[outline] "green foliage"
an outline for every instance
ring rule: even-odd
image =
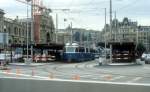
[[[146,50],[145,46],[141,43],[140,42],[137,46],[136,50],[139,56],[140,54],[140,57],[145,50]]]

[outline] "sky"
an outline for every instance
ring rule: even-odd
[[[109,23],[109,0],[42,0],[44,5],[48,8],[50,8],[54,11],[50,14],[53,16],[54,23],[56,23],[56,12],[58,15],[58,28],[66,28],[72,21],[73,28],[81,28],[98,30],[102,30],[102,29],[104,26],[105,17],[104,8],[108,9],[107,10],[107,23]],[[150,0],[112,0],[113,12],[113,19],[114,17],[114,11],[116,11],[116,16],[119,21],[122,21],[124,17],[127,17],[133,21],[137,21],[139,25],[143,25],[150,26],[150,11],[149,13],[150,5]],[[6,12],[5,17],[12,18],[16,18],[14,17],[19,16],[19,18],[25,18],[27,14],[26,7],[28,5],[26,5],[15,0],[0,0],[0,9],[2,9]],[[69,9],[69,11],[63,11],[60,9]],[[67,19],[67,21],[64,21],[64,19]]]

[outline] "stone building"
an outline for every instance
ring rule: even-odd
[[[71,34],[67,31],[65,30],[67,29],[59,29],[57,33],[57,42],[58,44],[62,44],[69,43],[71,40]]]
[[[4,14],[5,14],[3,10],[0,9],[0,32],[3,32],[3,28],[4,18]]]
[[[5,14],[3,10],[0,10],[0,33],[8,33],[8,45],[15,44],[25,44],[26,42],[26,24],[22,24],[19,22],[18,17],[14,20],[7,18],[4,17],[4,13]],[[3,48],[3,44],[1,44],[1,50]]]
[[[137,26],[138,28],[137,22],[132,21],[127,18],[124,18],[122,22],[118,22],[115,18],[113,21],[112,26],[112,40],[118,42],[118,41],[123,42],[127,42],[125,41],[132,42],[136,42],[136,38],[137,34],[136,32],[138,31]]]
[[[124,18],[122,22],[120,22],[116,19],[115,18],[112,22],[112,33],[111,35],[110,29],[108,24],[105,26],[101,33],[101,40],[102,38],[101,42],[104,42],[106,40],[108,42],[128,42],[141,43],[148,49],[146,50],[150,50],[150,26],[138,26],[138,23],[134,21],[129,20],[128,18]],[[106,32],[105,30],[106,27]]]
[[[105,35],[101,35],[104,37],[101,37],[102,39],[107,41],[108,42],[136,42],[137,39],[136,39],[138,28],[137,22],[132,21],[127,18],[124,18],[122,22],[120,22],[116,19],[115,18],[112,22],[112,34],[111,34],[109,25],[107,24],[104,28],[102,33]],[[106,27],[106,32],[105,30]]]
[[[55,31],[54,33],[55,30],[53,21],[52,16],[50,16],[48,12],[45,11],[44,13],[43,11],[41,15],[34,15],[34,40],[36,44],[45,44],[54,42],[55,41],[54,37],[55,39]]]
[[[139,26],[138,29],[138,42],[141,43],[146,47],[147,51],[150,51],[150,26]]]
[[[26,42],[26,24],[21,24],[18,20],[18,18],[17,18],[14,20],[7,18],[5,18],[4,21],[4,32],[8,33],[9,37],[9,41],[8,39],[9,44],[25,44]]]
[[[70,42],[71,42],[71,38],[72,40],[72,42],[76,42],[83,46],[92,47],[94,46],[92,45],[96,46],[96,45],[100,40],[100,36],[99,38],[100,32],[101,31],[89,30],[88,30],[80,28],[71,28],[73,29],[68,28],[66,29],[59,29],[59,31],[57,33],[57,41],[58,43],[62,43],[64,44]],[[71,33],[71,29],[72,31],[72,36]]]
[[[4,15],[5,14],[3,10],[0,9],[0,32],[3,33],[8,33],[8,45],[15,44],[26,44],[27,42],[27,20],[28,22],[28,30],[29,28],[28,32],[29,38],[28,37],[29,41],[29,45],[31,42],[31,19],[20,19],[17,17],[13,20],[14,19],[5,18]],[[44,12],[43,11],[42,15],[37,15],[33,17],[35,17],[34,22],[34,35],[33,33],[34,39],[34,43],[37,44],[44,44],[53,43],[55,41],[54,38],[55,34],[54,32],[55,30],[52,18],[49,14],[50,13]],[[2,48],[2,44],[0,47]]]

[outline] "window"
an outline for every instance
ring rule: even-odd
[[[75,48],[73,47],[66,47],[66,52],[75,52]]]
[[[85,49],[82,47],[80,47],[79,50],[79,52],[85,52]]]

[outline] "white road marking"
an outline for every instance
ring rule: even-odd
[[[126,82],[130,83],[135,82],[143,78],[141,77],[137,77],[129,81]]]
[[[96,75],[90,74],[86,74],[81,76],[82,77],[88,77],[97,76],[98,78],[96,79],[99,79],[99,76],[101,78],[109,75],[106,74],[102,75]]]
[[[99,77],[103,78],[102,77],[110,76],[107,74],[102,75]]]
[[[83,76],[79,76],[82,77],[89,77],[94,75],[81,75]]]
[[[0,73],[2,74],[6,74],[19,76],[22,77],[20,76],[25,77],[37,78],[44,79],[51,79],[49,77],[39,76],[34,76],[26,74],[21,74],[13,73],[1,72]]]
[[[123,78],[126,76],[117,76],[119,77],[115,77],[112,79],[110,80],[112,81]]]
[[[93,78],[91,79],[101,79],[99,78],[95,78],[97,77]]]
[[[144,69],[150,69],[150,67],[144,67]]]

